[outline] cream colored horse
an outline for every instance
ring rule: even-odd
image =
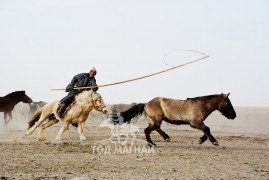
[[[55,140],[61,140],[63,134],[68,128],[70,124],[74,124],[78,126],[78,131],[81,141],[85,141],[87,139],[84,135],[84,126],[90,112],[94,109],[98,111],[103,112],[104,114],[108,112],[101,95],[95,92],[91,91],[85,91],[77,95],[75,99],[75,103],[71,109],[67,112],[62,119],[57,119],[55,116],[59,105],[59,100],[48,104],[37,111],[30,121],[28,131],[26,132],[26,136],[31,135],[35,129],[42,125],[40,129],[38,133],[38,137],[41,138],[41,135],[44,130],[45,129],[59,122],[59,120],[62,120],[64,123],[63,127],[60,130]],[[50,120],[45,124],[41,125],[46,119]]]

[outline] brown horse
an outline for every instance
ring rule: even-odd
[[[150,135],[152,131],[156,130],[166,141],[170,141],[170,137],[161,129],[161,125],[163,120],[172,124],[181,125],[181,124],[188,125],[199,130],[203,131],[204,135],[200,139],[199,143],[202,144],[209,138],[213,145],[219,146],[219,144],[215,138],[211,135],[210,128],[203,123],[209,115],[213,112],[217,110],[221,112],[226,118],[231,119],[236,119],[236,113],[229,99],[229,94],[221,94],[219,95],[213,95],[194,98],[189,98],[186,100],[176,100],[164,98],[156,98],[145,104],[139,104],[134,106],[128,110],[118,114],[112,116],[112,122],[119,123],[119,119],[124,119],[124,122],[130,122],[132,118],[133,118],[144,113],[146,118],[149,122],[149,126],[145,129],[145,133],[147,141],[149,145],[155,145],[151,139]],[[121,118],[118,117],[121,116]]]
[[[27,103],[32,103],[32,99],[28,97],[25,93],[25,91],[15,91],[17,92],[13,92],[3,97],[0,97],[0,112],[4,112],[4,116],[5,124],[6,126],[12,119],[12,113],[11,113],[15,106],[16,105],[20,102]],[[8,121],[7,118],[7,114],[10,118]]]

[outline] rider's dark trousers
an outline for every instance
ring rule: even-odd
[[[74,101],[75,96],[79,93],[75,91],[77,90],[71,90],[66,97],[65,97],[60,101],[63,105],[64,103],[66,108],[68,106]]]

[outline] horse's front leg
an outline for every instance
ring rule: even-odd
[[[7,124],[13,119],[12,114],[12,112],[8,112],[7,115],[8,113],[9,119],[7,122]]]
[[[199,143],[199,144],[203,144],[208,138],[206,134],[200,138]]]
[[[87,138],[86,138],[84,134],[84,130],[85,122],[80,122],[78,125],[78,133],[80,137],[81,142],[82,141],[86,141]]]
[[[57,135],[55,140],[61,140],[62,138],[63,133],[66,131],[69,126],[70,122],[65,121],[64,125],[63,126],[60,130],[58,134],[59,135]]]
[[[207,140],[208,137],[209,139],[212,143],[213,145],[218,146],[219,146],[219,144],[216,139],[215,139],[211,133],[209,126],[208,128],[204,123],[200,123],[196,125],[191,124],[191,127],[196,128],[203,131],[205,135],[200,138],[200,144],[201,144]]]
[[[7,114],[8,113],[4,112],[4,122],[6,126],[7,124]]]
[[[6,126],[12,119],[13,118],[11,112],[4,112],[4,120]],[[9,115],[9,121],[8,119],[7,115],[8,117]]]

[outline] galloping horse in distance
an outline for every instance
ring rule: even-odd
[[[52,102],[39,109],[34,115],[30,121],[28,131],[26,132],[26,136],[31,135],[37,127],[42,126],[38,133],[38,138],[41,138],[42,131],[47,128],[59,122],[59,120],[62,120],[64,123],[63,127],[60,130],[55,140],[61,140],[63,134],[68,128],[70,124],[78,127],[78,131],[81,141],[85,141],[87,139],[84,135],[84,126],[87,119],[91,110],[96,109],[94,110],[100,111],[106,114],[108,111],[102,98],[101,95],[93,91],[84,91],[75,97],[74,103],[69,106],[70,110],[66,112],[62,119],[58,119],[55,117],[58,107],[59,109],[59,101]],[[42,125],[42,123],[48,118],[48,122]]]
[[[46,105],[48,103],[42,102],[44,101],[40,101],[38,102],[33,102],[30,104],[29,105],[30,110],[29,113],[30,117],[32,117],[38,109]]]
[[[4,112],[4,117],[5,125],[7,125],[12,119],[12,113],[11,113],[14,108],[19,102],[28,103],[32,103],[32,99],[25,94],[25,91],[15,91],[17,92],[13,92],[3,97],[0,97],[0,112]],[[7,119],[7,115],[8,115],[10,119],[8,121]]]
[[[155,145],[151,139],[150,135],[152,131],[156,130],[166,141],[170,142],[170,137],[161,129],[161,125],[163,120],[169,123],[179,125],[189,125],[193,128],[203,131],[204,135],[200,139],[199,143],[202,144],[209,138],[213,145],[219,146],[219,144],[215,138],[211,135],[210,128],[205,125],[204,122],[209,115],[213,112],[217,110],[221,112],[226,118],[231,119],[236,119],[236,113],[233,107],[229,98],[229,94],[221,94],[219,95],[212,95],[200,97],[193,98],[189,98],[186,100],[178,100],[163,98],[156,98],[145,104],[139,104],[134,106],[128,110],[123,112],[119,114],[114,114],[111,118],[115,123],[119,123],[120,115],[124,120],[124,122],[130,122],[132,118],[133,118],[144,113],[146,118],[149,122],[149,126],[145,129],[145,133],[147,141],[150,146]]]

